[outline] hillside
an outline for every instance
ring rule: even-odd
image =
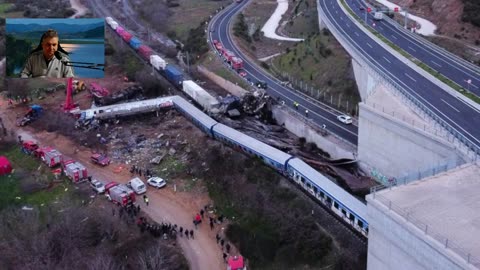
[[[411,13],[430,20],[438,26],[437,34],[455,38],[471,44],[480,45],[480,6],[476,0],[391,0],[395,3],[402,7],[406,6]],[[476,9],[471,8],[476,7]]]

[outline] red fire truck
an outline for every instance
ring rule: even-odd
[[[84,181],[88,179],[88,173],[87,168],[80,163],[73,160],[66,160],[68,161],[63,161],[63,170],[65,175],[69,178],[75,183],[79,183]]]

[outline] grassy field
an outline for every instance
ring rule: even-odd
[[[255,46],[256,51],[250,50],[249,54],[254,55],[268,47],[268,52],[261,55],[270,55],[281,52],[282,54],[267,61],[269,65],[268,71],[278,77],[283,81],[288,81],[297,89],[314,98],[322,101],[350,114],[356,114],[356,104],[361,100],[353,76],[350,57],[330,33],[326,32],[320,33],[318,26],[318,19],[315,0],[300,0],[289,6],[289,10],[284,14],[285,25],[279,28],[279,32],[284,35],[299,38],[306,38],[305,42],[289,43],[271,40],[263,37],[259,41],[255,41],[250,44],[244,41],[240,41],[244,50]],[[252,4],[244,11],[245,19],[248,24],[259,22],[264,23],[276,6],[275,2],[261,0],[256,4]]]
[[[237,75],[232,72],[231,70],[224,66],[218,55],[216,55],[212,50],[202,57],[202,58],[199,62],[200,65],[202,65],[212,72],[221,77],[233,83],[237,84],[244,89],[248,89],[249,87],[248,83],[243,79]]]
[[[11,163],[14,170],[12,174],[4,176],[0,176],[0,210],[10,206],[26,206],[30,207],[37,206],[41,206],[50,202],[57,200],[66,194],[71,190],[71,184],[65,181],[61,183],[57,183],[53,184],[54,176],[46,166],[42,164],[39,160],[23,153],[18,145],[12,144],[7,146],[2,146],[1,150],[2,154],[8,158]]]
[[[290,49],[288,53],[276,57],[270,62],[272,67],[270,69],[275,71],[284,81],[288,80],[307,94],[315,98],[326,102],[339,109],[354,115],[356,111],[354,104],[358,103],[360,99],[356,84],[351,75],[350,58],[337,42],[332,35],[319,34],[305,40],[305,42],[298,43]]]
[[[171,19],[170,30],[175,31],[180,40],[186,40],[188,36],[190,29],[195,28],[203,21],[207,19],[209,16],[214,14],[216,9],[222,6],[226,6],[231,3],[231,1],[225,0],[221,1],[201,0],[179,0],[178,3],[180,3],[180,7],[172,8],[171,9],[173,12]]]
[[[319,32],[318,23],[318,19],[315,1],[311,0],[302,0],[297,2],[294,6],[295,7],[289,16],[290,22],[285,25],[284,32],[290,36],[295,37],[305,38],[311,35],[317,34]],[[318,27],[311,27],[316,26]]]

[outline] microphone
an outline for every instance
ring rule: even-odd
[[[59,60],[64,63],[68,63],[69,62],[65,60],[63,56],[59,51],[55,51],[54,54],[55,57]]]
[[[103,70],[105,69],[101,66],[104,66],[104,64],[99,64],[83,62],[76,62],[68,61],[64,54],[58,51],[55,51],[54,54],[55,58],[61,61],[64,65],[69,66],[82,68],[93,69]],[[80,64],[78,65],[73,65],[75,64]]]

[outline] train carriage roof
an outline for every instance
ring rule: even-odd
[[[190,103],[181,97],[177,96],[172,96],[172,100],[176,107],[177,106],[181,108],[189,114],[194,117],[201,123],[205,126],[209,128],[210,128],[218,122],[213,119],[207,115]]]
[[[213,129],[214,131],[219,133],[224,136],[236,141],[245,146],[264,156],[267,156],[279,163],[284,164],[292,156],[288,154],[275,148],[257,140],[234,129],[219,123]]]
[[[332,196],[343,205],[348,208],[365,221],[367,221],[367,206],[359,200],[352,195],[347,192],[326,177],[298,158],[295,158],[290,160],[288,164],[297,170],[300,171],[303,176],[308,179],[316,185]]]

